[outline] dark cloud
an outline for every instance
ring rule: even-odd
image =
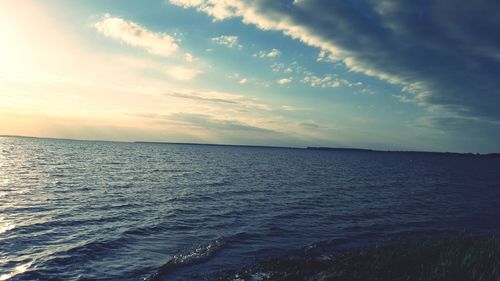
[[[302,127],[306,129],[319,129],[323,127],[313,122],[301,122],[303,123],[298,124]]]
[[[399,1],[328,1],[310,0],[299,2],[291,17],[295,25],[304,26],[311,33],[343,51],[345,57],[351,57],[354,61],[354,68],[358,67],[369,74],[393,78],[399,83],[409,89],[419,102],[442,106],[464,115],[496,119],[500,119],[500,112],[497,107],[500,100],[500,36],[496,35],[500,32],[500,1],[474,1],[458,2],[449,0],[433,1],[417,1],[413,0]]]

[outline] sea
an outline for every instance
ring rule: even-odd
[[[382,244],[399,239],[434,236],[450,233],[500,234],[500,158],[465,154],[449,154],[322,150],[268,147],[85,141],[16,137],[0,137],[0,280],[214,280],[218,273],[247,267],[270,258],[285,257],[295,251],[307,248],[338,250]]]

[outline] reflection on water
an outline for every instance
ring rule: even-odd
[[[31,266],[31,262],[27,262],[29,263],[22,264],[14,267],[12,271],[12,272],[5,274],[0,275],[0,280],[7,280],[19,274],[23,273]]]
[[[1,234],[14,228],[15,228],[15,225],[11,223],[7,222],[4,221],[4,217],[0,217],[0,234]]]

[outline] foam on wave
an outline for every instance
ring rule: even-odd
[[[168,274],[175,270],[180,268],[184,266],[195,264],[203,261],[209,258],[224,248],[228,243],[229,239],[224,237],[220,237],[216,239],[205,244],[201,244],[186,251],[176,255],[147,279],[147,281],[157,281],[161,280]]]

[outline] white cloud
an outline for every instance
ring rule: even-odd
[[[144,27],[136,23],[122,19],[123,18],[114,17],[109,14],[105,14],[101,20],[94,24],[95,29],[100,33],[107,37],[119,40],[134,47],[144,49],[152,54],[167,57],[171,56],[178,50],[178,45],[174,37],[163,33],[151,31]]]
[[[165,69],[165,73],[172,78],[176,80],[182,81],[186,81],[194,79],[197,76],[202,73],[202,71],[198,69],[191,68],[180,66],[170,66]]]
[[[375,95],[375,92],[372,90],[368,88],[363,88],[359,91],[361,94],[370,95]]]
[[[207,91],[181,90],[178,89],[174,91],[169,91],[165,93],[166,96],[180,98],[188,100],[195,101],[205,104],[217,104],[220,106],[224,105],[236,107],[240,107],[240,109],[248,110],[255,111],[253,110],[266,111],[272,111],[272,107],[270,104],[264,103],[254,98],[239,94],[233,93],[213,91]],[[220,107],[216,107],[214,111],[221,111],[228,112],[232,110],[224,106],[224,111]]]
[[[238,79],[240,78],[240,74],[239,73],[235,73],[233,74],[229,74],[225,76],[229,79]]]
[[[217,44],[226,46],[230,48],[237,47],[237,48],[241,48],[244,46],[238,43],[238,38],[237,36],[233,36],[223,35],[221,36],[212,38],[212,41]]]
[[[273,49],[265,56],[270,57],[275,57],[280,56],[281,52],[280,51],[276,49]]]
[[[184,57],[187,62],[191,62],[193,61],[193,57],[191,53],[186,53],[184,56]]]
[[[285,70],[286,68],[284,64],[282,63],[273,63],[271,66],[272,71],[275,72],[280,72]]]
[[[200,11],[204,12],[209,15],[210,15],[216,20],[223,20],[227,18],[234,17],[237,11],[234,6],[235,3],[227,0],[217,1],[219,0],[211,0],[207,1],[203,0],[170,0],[170,3],[179,6],[186,8],[196,8]]]
[[[278,84],[283,85],[287,84],[292,82],[292,78],[290,77],[288,78],[283,78],[276,81]]]
[[[406,95],[401,95],[393,94],[395,95],[391,95],[400,102],[403,103],[415,103],[415,101],[413,97],[405,96]]]
[[[170,0],[170,3],[186,8],[191,7],[196,7],[204,3],[206,1],[202,0]]]
[[[248,80],[247,78],[244,78],[240,80],[239,83],[240,84],[245,84],[249,81]]]
[[[296,73],[305,73],[307,72],[306,69],[294,63],[287,65],[286,65],[282,63],[273,63],[271,66],[271,70],[276,73],[277,73],[281,72],[285,74]]]
[[[322,49],[319,53],[316,60],[319,62],[329,62],[331,63],[336,61],[334,57],[330,55],[328,51]]]
[[[343,79],[335,78],[334,76],[330,75],[325,75],[324,77],[320,77],[313,75],[308,75],[304,77],[304,79],[300,81],[304,83],[305,83],[311,86],[311,87],[328,88],[348,87],[352,87],[353,85],[352,83],[347,80]]]
[[[260,58],[264,58],[266,57],[271,58],[280,56],[281,52],[277,49],[272,48],[269,52],[265,51],[259,51],[258,55]]]
[[[297,107],[288,105],[282,105],[281,108],[282,110],[287,111],[295,111],[300,110]]]

